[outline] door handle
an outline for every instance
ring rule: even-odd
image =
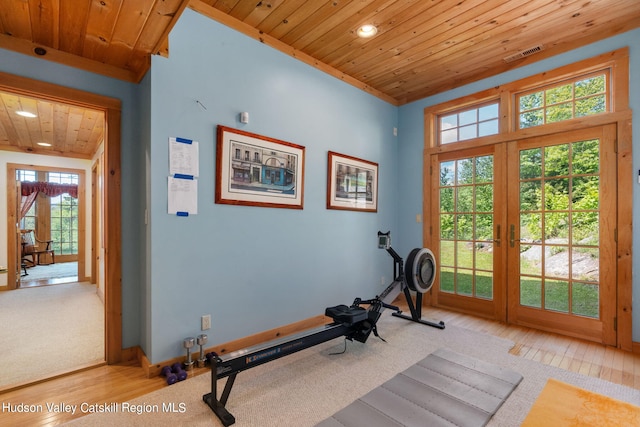
[[[499,223],[497,226],[497,233],[496,231],[497,238],[492,241],[499,247],[501,243],[501,226]]]
[[[515,245],[516,240],[518,242],[521,240],[519,239],[515,239],[515,225],[513,224],[511,224],[510,229],[510,246],[513,248]]]

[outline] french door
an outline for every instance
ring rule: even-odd
[[[615,323],[616,291],[616,177],[615,126],[611,125],[521,141],[509,146],[508,201],[508,273],[509,293],[508,320],[513,323],[535,327],[609,344],[616,344]]]
[[[452,307],[487,317],[506,320],[506,271],[503,267],[506,261],[506,248],[502,234],[506,220],[505,202],[506,198],[506,144],[498,144],[431,156],[432,193],[431,230],[434,244],[433,249],[439,269],[432,296],[434,304],[445,307]]]
[[[434,285],[434,304],[466,311],[518,324],[615,345],[616,264],[616,179],[615,126],[604,126],[442,154],[433,155],[431,159],[432,177],[431,209],[432,233],[439,270],[438,279]]]

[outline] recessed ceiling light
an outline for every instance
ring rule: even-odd
[[[45,147],[51,147],[52,145],[52,144],[45,142],[38,142],[37,145]]]
[[[17,114],[24,117],[33,118],[37,117],[36,114],[30,113],[32,112],[22,111],[17,111],[16,114]]]
[[[373,37],[376,33],[377,35],[377,29],[374,25],[370,24],[368,24],[361,26],[357,31],[357,35],[362,38],[366,38]]]

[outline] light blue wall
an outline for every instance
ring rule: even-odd
[[[210,343],[221,343],[324,313],[326,306],[351,303],[355,297],[372,298],[384,288],[381,277],[390,283],[393,267],[390,256],[377,248],[376,232],[396,229],[397,145],[392,129],[397,125],[397,108],[195,12],[187,9],[170,35],[170,58],[153,57],[151,76],[151,181],[150,271],[147,307],[151,310],[145,333],[151,336],[152,347],[144,350],[154,363],[183,353],[182,338],[200,333],[200,315],[212,314],[212,329],[207,332]],[[304,210],[298,210],[224,205],[214,203],[215,164],[215,130],[219,124],[306,146],[304,194]],[[379,163],[379,213],[326,210],[327,155],[329,150]],[[199,141],[198,214],[184,219],[167,213],[168,137],[183,137]],[[249,111],[250,124],[239,124],[238,114]]]
[[[399,116],[398,183],[399,202],[398,219],[399,226],[397,234],[401,246],[404,250],[421,245],[422,225],[415,222],[415,214],[422,211],[422,155],[424,144],[424,125],[423,112],[424,108],[543,72],[624,47],[630,47],[630,107],[635,113],[633,119],[633,171],[640,169],[640,107],[640,47],[638,43],[640,39],[640,30],[634,30],[621,35],[592,44],[588,46],[486,79],[400,107]],[[636,182],[636,173],[626,179],[633,180],[633,210],[635,219],[640,211],[640,186]],[[634,301],[633,312],[640,312],[640,279],[634,271],[633,286]],[[640,316],[634,316],[633,340],[640,343]],[[640,233],[636,227],[632,244],[636,249],[640,241]],[[640,263],[640,251],[635,250],[633,254],[633,265]]]
[[[139,201],[144,191],[142,184],[143,172],[141,136],[138,118],[140,106],[138,98],[139,86],[121,81],[90,73],[44,60],[5,50],[0,49],[0,71],[119,99],[122,104],[121,137],[122,217],[122,291],[123,347],[137,346],[140,341],[140,319],[139,315],[140,293],[139,289],[141,253],[143,249],[141,238],[143,215]]]

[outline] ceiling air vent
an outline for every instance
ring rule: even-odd
[[[530,56],[543,50],[544,46],[541,44],[536,46],[535,46],[504,58],[503,58],[505,62],[509,63],[517,60],[523,58]]]

